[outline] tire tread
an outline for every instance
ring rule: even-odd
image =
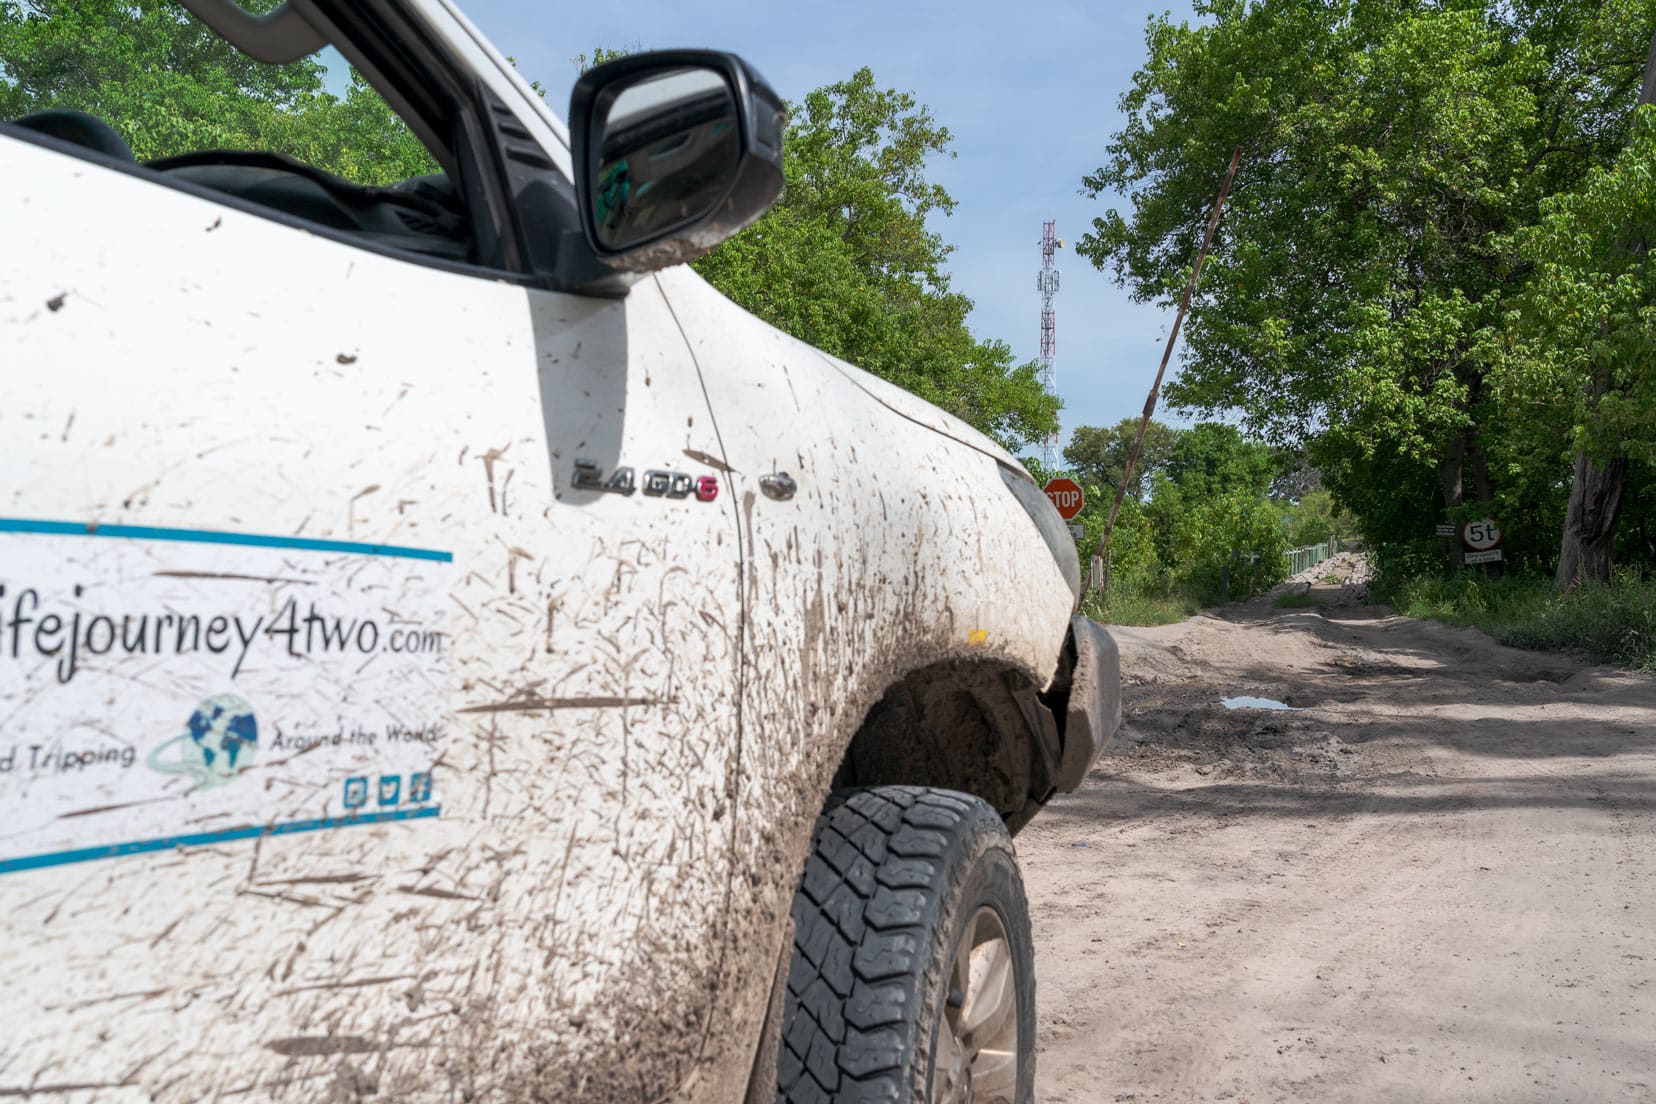
[[[949,878],[951,851],[987,817],[1000,824],[989,807],[967,796],[918,787],[884,786],[835,793],[820,816],[793,909],[796,951],[787,982],[784,1032],[779,1046],[777,1104],[895,1102],[908,1096],[903,1081],[923,996],[918,979],[931,960],[930,927]]]

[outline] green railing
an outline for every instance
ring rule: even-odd
[[[1289,550],[1288,555],[1290,568],[1289,575],[1296,575],[1309,569],[1329,558],[1334,553],[1331,544],[1326,542],[1317,545]]]

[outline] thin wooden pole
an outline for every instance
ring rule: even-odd
[[[1105,557],[1111,535],[1142,448],[1148,424],[1158,403],[1161,386],[1183,322],[1186,316],[1240,161],[1243,147],[1239,144],[1235,148],[1215,204],[1212,210],[1193,270],[1182,296],[1178,312],[1168,338],[1155,380],[1144,407],[1140,426],[1126,464],[1122,482],[1115,497],[1096,555],[1101,560]]]

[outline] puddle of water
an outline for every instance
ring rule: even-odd
[[[1220,699],[1220,703],[1227,709],[1258,709],[1282,711],[1296,711],[1298,707],[1291,707],[1280,701],[1260,697],[1244,695],[1240,696]]]

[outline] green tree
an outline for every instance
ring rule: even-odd
[[[1062,452],[1067,466],[1084,484],[1097,487],[1105,499],[1106,509],[1121,486],[1127,460],[1139,430],[1141,417],[1128,417],[1110,427],[1080,426],[1073,431],[1070,442]],[[1150,484],[1150,476],[1164,468],[1179,432],[1153,419],[1145,427],[1145,438],[1127,493],[1130,498],[1142,500]],[[1094,500],[1089,490],[1088,502]]]
[[[343,99],[326,91],[324,67],[312,57],[281,66],[262,64],[242,54],[170,0],[0,0],[0,118],[13,118],[48,108],[78,109],[105,119],[121,133],[141,161],[205,149],[256,149],[284,153],[362,184],[385,184],[438,170],[436,164],[407,127],[354,70]],[[246,5],[256,11],[275,7],[274,0]]]
[[[1110,564],[1109,586],[1112,591],[1126,590],[1142,594],[1163,593],[1173,580],[1161,558],[1154,520],[1145,505],[1136,499],[1128,498],[1124,502],[1111,535],[1109,548]],[[1083,535],[1076,540],[1084,570],[1097,551],[1110,505],[1109,501],[1099,504],[1089,499],[1087,508],[1077,519],[1083,527]]]
[[[1263,498],[1270,488],[1274,472],[1270,449],[1262,443],[1245,439],[1238,427],[1220,423],[1202,423],[1177,435],[1167,455],[1164,469],[1185,496],[1200,498],[1235,492]]]
[[[1133,193],[1132,215],[1108,211],[1079,248],[1145,300],[1170,302],[1183,286],[1206,211],[1231,147],[1242,142],[1246,156],[1190,321],[1183,373],[1167,389],[1174,404],[1209,413],[1236,410],[1248,428],[1277,444],[1304,445],[1338,498],[1358,511],[1369,534],[1401,540],[1430,526],[1443,507],[1496,498],[1509,472],[1489,469],[1489,335],[1531,274],[1503,248],[1511,231],[1536,221],[1542,197],[1575,188],[1590,166],[1611,157],[1622,136],[1655,12],[1647,0],[1417,3],[1383,0],[1208,0],[1197,5],[1199,26],[1152,19],[1147,34],[1148,58],[1121,102],[1128,119],[1099,170],[1084,180],[1088,191]]]
[[[1279,501],[1296,502],[1306,495],[1325,489],[1321,472],[1311,461],[1302,448],[1275,447],[1271,453],[1273,472],[1269,493],[1270,497]]]
[[[269,130],[254,140],[260,149],[274,149],[360,184],[385,185],[440,171],[437,164],[416,136],[354,68],[343,99],[322,91],[308,96],[298,111],[278,113]]]
[[[1277,511],[1264,498],[1236,488],[1222,493],[1188,501],[1188,507],[1175,518],[1166,540],[1180,580],[1204,598],[1228,601],[1252,590],[1270,586],[1286,577],[1286,542]]]
[[[1286,569],[1284,531],[1279,508],[1266,497],[1274,472],[1271,451],[1264,443],[1247,440],[1235,426],[1207,422],[1188,429],[1171,431],[1172,440],[1158,471],[1152,473],[1150,500],[1140,508],[1131,498],[1123,506],[1123,516],[1143,516],[1151,554],[1140,557],[1164,574],[1166,581],[1206,601],[1223,601],[1244,594],[1247,587],[1266,587],[1282,578]],[[1112,532],[1112,549],[1118,538]]]
[[[926,178],[927,158],[950,154],[951,135],[910,93],[880,89],[866,67],[849,79],[812,92],[791,109],[784,147],[786,185],[776,209],[693,265],[731,299],[791,334],[893,382],[951,412],[1012,447],[1041,438],[1056,427],[1058,402],[1041,387],[1034,362],[1016,366],[1005,342],[976,339],[965,323],[972,302],[950,289],[944,263],[952,249],[929,225],[930,216],[950,214],[956,204],[944,189]]]
[[[1169,581],[1204,602],[1226,601],[1245,596],[1249,589],[1268,587],[1286,576],[1285,534],[1277,507],[1247,484],[1200,481],[1187,489],[1165,474],[1155,477],[1153,494],[1143,513],[1148,518],[1156,562],[1167,565]]]
[[[1494,391],[1508,403],[1529,406],[1544,398],[1568,414],[1567,449],[1574,454],[1572,488],[1555,581],[1561,591],[1584,580],[1607,582],[1629,465],[1656,465],[1656,263],[1649,248],[1656,239],[1656,107],[1641,107],[1631,142],[1611,168],[1594,172],[1578,192],[1550,199],[1540,222],[1518,234],[1518,247],[1537,272],[1511,319],[1519,342],[1494,375]],[[1656,71],[1656,44],[1650,54]]]
[[[1340,539],[1349,531],[1349,520],[1342,518],[1328,491],[1312,491],[1303,496],[1286,511],[1285,516],[1287,523],[1285,535],[1288,546],[1294,548],[1306,547]]]

